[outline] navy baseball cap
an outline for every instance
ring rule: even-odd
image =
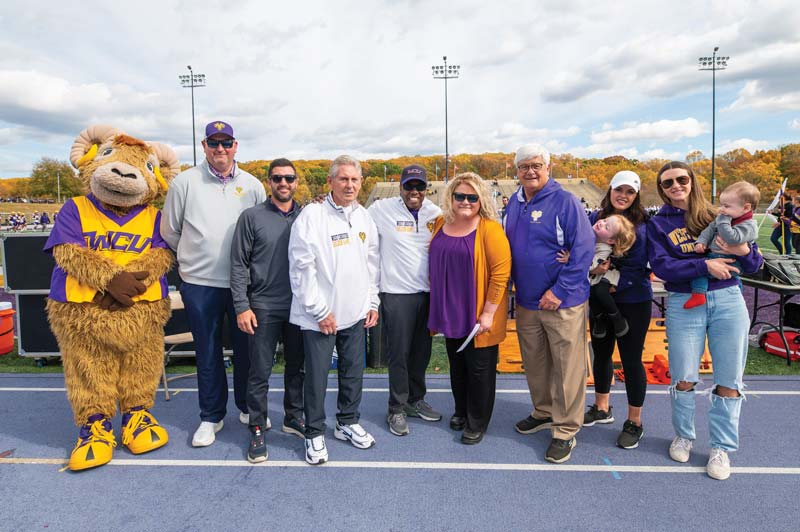
[[[418,165],[409,165],[402,170],[400,182],[401,186],[407,182],[416,180],[427,184],[426,170],[422,166]]]
[[[205,138],[209,137],[216,134],[223,134],[235,139],[234,133],[233,129],[231,125],[225,122],[221,121],[214,121],[206,125],[205,132]]]

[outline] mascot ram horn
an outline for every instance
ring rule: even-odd
[[[172,178],[181,170],[174,151],[166,145],[142,141],[108,125],[93,125],[79,134],[72,147],[70,158],[85,186],[87,194],[69,199],[61,209],[45,247],[55,260],[47,308],[50,325],[61,350],[67,394],[80,435],[68,461],[70,470],[88,469],[108,463],[117,444],[112,425],[118,406],[122,417],[121,441],[131,453],[138,454],[154,450],[168,443],[167,432],[150,412],[163,366],[163,329],[170,315],[166,276],[173,263],[173,255],[159,233],[161,213],[151,204],[164,195]]]

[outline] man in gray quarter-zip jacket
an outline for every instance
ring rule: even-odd
[[[192,446],[199,447],[211,445],[223,425],[228,397],[228,385],[222,354],[221,329],[224,315],[228,316],[234,355],[234,401],[240,412],[240,421],[248,423],[246,392],[249,365],[247,335],[236,327],[236,320],[230,288],[230,250],[235,225],[241,212],[266,200],[266,191],[259,180],[238,168],[234,159],[238,146],[232,127],[221,120],[207,124],[203,145],[206,161],[177,175],[170,186],[162,212],[161,235],[176,253],[182,282],[180,289],[196,350],[199,406],[201,422],[193,437]]]
[[[389,394],[387,422],[392,435],[403,436],[409,433],[406,416],[417,417],[427,421],[438,421],[443,417],[424,400],[426,392],[425,375],[431,355],[431,337],[427,326],[430,300],[428,252],[434,222],[442,213],[441,209],[426,198],[427,186],[426,170],[420,165],[409,165],[402,170],[400,182],[400,196],[376,201],[367,209],[377,227],[380,239],[380,267],[381,330],[388,361],[389,377]]]
[[[367,449],[376,442],[359,424],[365,349],[365,329],[374,326],[378,321],[379,247],[377,230],[366,210],[356,201],[362,180],[361,166],[356,159],[343,154],[332,162],[328,177],[330,192],[323,202],[307,205],[293,224],[289,246],[290,279],[293,295],[289,320],[302,328],[306,370],[304,393],[306,459],[309,464],[320,464],[329,460],[324,435],[326,429],[324,403],[333,348],[338,352],[338,409],[334,438],[347,441],[359,449]]]
[[[283,158],[272,160],[268,172],[271,195],[265,202],[244,211],[237,222],[231,249],[231,290],[239,329],[248,334],[250,351],[250,367],[247,390],[247,403],[249,414],[250,441],[247,457],[250,462],[257,463],[267,460],[268,456],[264,433],[270,427],[267,396],[277,343],[281,338],[284,348],[285,367],[284,378],[284,406],[283,431],[304,438],[303,403],[304,357],[301,329],[288,321],[292,297],[289,275],[288,247],[292,225],[300,212],[300,207],[293,199],[298,184],[296,170],[292,162]]]

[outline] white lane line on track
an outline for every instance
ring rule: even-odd
[[[66,392],[65,388],[19,387],[0,387],[0,392]],[[800,390],[773,390],[767,391],[753,390],[749,389],[744,393],[751,395],[799,396],[800,396]],[[529,390],[525,389],[497,389],[496,394],[529,394]],[[389,388],[364,388],[361,392],[368,393],[389,393]],[[197,392],[198,388],[174,388],[170,387],[171,394],[174,395],[180,392]],[[426,393],[451,393],[451,389],[437,388],[428,388]],[[663,390],[648,390],[647,395],[668,395],[669,391],[665,389]],[[285,388],[270,387],[270,391],[280,392],[284,392]],[[626,394],[625,390],[612,390],[610,394]],[[327,392],[337,392],[339,388],[327,388]],[[587,394],[594,394],[594,389],[587,389]],[[163,392],[163,388],[158,388],[158,392]],[[233,392],[233,388],[229,388],[228,392]]]
[[[706,473],[706,467],[676,466],[648,466],[552,464],[473,463],[431,462],[379,462],[357,461],[333,461],[320,466],[311,466],[303,461],[269,461],[256,464],[252,464],[245,460],[190,460],[114,459],[107,465],[116,466],[163,467],[264,467],[280,468],[285,467],[304,467],[366,469],[412,469],[435,470],[488,471],[514,471],[636,473]],[[745,474],[800,475],[800,468],[762,467],[731,467],[732,474]],[[1,458],[0,465],[63,465],[67,463],[65,459],[31,458]]]

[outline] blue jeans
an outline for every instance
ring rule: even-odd
[[[225,417],[228,397],[228,384],[223,358],[222,330],[224,315],[228,316],[230,335],[234,355],[233,359],[234,395],[236,406],[243,412],[248,412],[246,396],[249,368],[248,335],[238,329],[230,289],[205,286],[182,282],[180,289],[195,346],[197,367],[198,393],[201,420],[217,423]]]
[[[697,294],[706,294],[708,290],[709,278],[712,276],[707,276],[697,277],[691,280],[691,292]],[[706,257],[707,259],[720,258],[730,258],[737,259],[736,255],[717,253],[711,252]],[[737,260],[736,262],[730,263],[730,265],[736,267],[741,273],[741,265]],[[738,274],[732,273],[732,277],[738,277]]]
[[[770,238],[771,243],[774,245],[780,254],[791,254],[792,250],[791,235],[788,224],[783,226],[783,227],[779,224],[773,231]],[[786,245],[782,245],[781,240],[782,232],[783,230],[783,243]]]
[[[677,435],[688,440],[695,440],[695,390],[679,391],[675,386],[682,381],[692,383],[700,382],[699,367],[707,336],[712,359],[714,388],[710,390],[709,435],[710,446],[734,452],[739,446],[738,427],[744,386],[742,379],[747,355],[749,318],[747,309],[740,288],[735,286],[708,292],[706,305],[688,309],[682,307],[691,294],[669,292],[666,313],[666,331],[669,343],[668,353],[671,376],[671,386],[672,424]],[[738,390],[740,397],[727,398],[715,395],[716,385]]]

